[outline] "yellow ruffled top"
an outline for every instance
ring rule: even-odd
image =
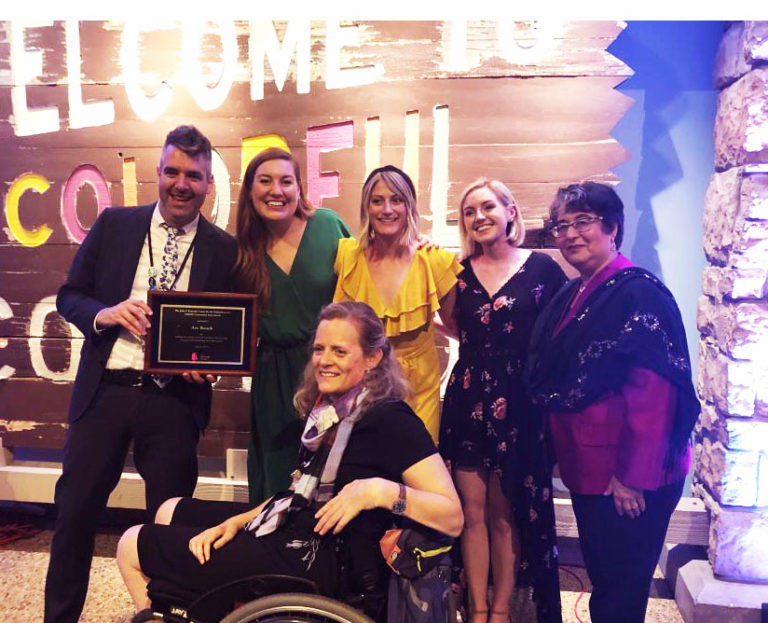
[[[405,278],[395,299],[389,306],[385,306],[371,278],[365,253],[358,247],[357,240],[350,238],[339,239],[334,271],[338,276],[333,301],[351,300],[368,303],[385,324],[387,337],[393,337],[422,328],[430,323],[433,315],[440,307],[440,301],[457,282],[457,275],[463,270],[454,253],[440,249],[417,249]]]

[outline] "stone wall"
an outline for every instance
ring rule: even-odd
[[[716,168],[707,192],[704,220],[704,244],[708,265],[704,272],[698,315],[700,338],[698,387],[702,401],[702,415],[696,429],[694,493],[702,497],[712,514],[709,555],[716,576],[743,581],[768,581],[768,396],[768,22],[734,22],[725,31],[715,64],[715,85],[721,90],[714,130]]]

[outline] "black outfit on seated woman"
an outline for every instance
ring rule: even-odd
[[[147,592],[155,605],[163,605],[170,595],[177,603],[188,603],[214,587],[252,575],[267,574],[284,574],[308,579],[316,583],[323,594],[334,597],[338,594],[340,578],[335,535],[320,536],[314,532],[316,506],[290,512],[287,521],[270,534],[256,538],[254,533],[242,530],[220,550],[211,549],[211,559],[201,565],[188,549],[189,540],[200,532],[252,507],[248,505],[224,502],[209,502],[186,498],[177,505],[171,525],[146,524],[138,535],[138,552],[142,570],[150,579]],[[402,483],[402,473],[413,465],[436,453],[436,448],[422,422],[403,401],[379,403],[369,408],[354,426],[339,465],[335,487],[336,493],[353,480],[377,477]],[[379,569],[382,559],[377,542],[392,522],[390,510],[378,508],[362,512],[341,531],[347,548],[351,548],[354,567],[348,570],[348,576],[360,578],[368,571]]]

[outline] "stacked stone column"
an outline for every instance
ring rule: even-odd
[[[715,171],[707,191],[704,224],[704,246],[709,265],[704,272],[698,315],[700,338],[698,389],[702,400],[702,415],[696,429],[694,492],[702,498],[711,512],[709,559],[716,577],[747,582],[768,582],[768,22],[734,22],[725,31],[715,67],[715,84],[720,91],[715,127]]]

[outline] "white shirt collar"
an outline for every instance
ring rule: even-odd
[[[199,222],[200,216],[199,211],[196,216],[191,222],[180,228],[184,231],[184,234],[195,233]],[[159,200],[155,205],[152,216],[152,221],[155,226],[156,227],[165,222],[159,209]]]

